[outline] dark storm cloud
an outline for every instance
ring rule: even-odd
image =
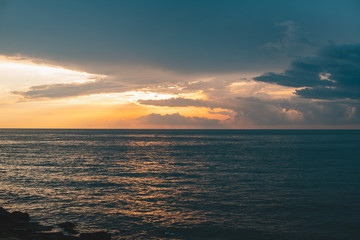
[[[328,64],[326,59],[316,57],[312,58],[308,57],[299,59],[292,62],[290,68],[285,71],[284,73],[278,74],[271,72],[258,77],[253,78],[256,79],[254,80],[277,84],[285,86],[293,87],[316,86],[332,86],[334,81],[323,79],[321,79],[320,74],[322,73],[326,73],[326,65]]]
[[[347,99],[345,98],[354,99],[360,99],[360,92],[359,88],[353,89],[355,88],[345,89],[346,88],[341,89],[337,88],[321,87],[316,87],[312,88],[307,88],[299,90],[295,90],[296,94],[297,94],[302,97],[306,98],[319,99]]]
[[[1,13],[5,7],[7,3],[7,0],[0,0],[0,15]]]
[[[3,18],[3,14],[6,8],[6,6],[8,2],[7,0],[0,0],[0,30],[1,28]]]
[[[1,28],[0,52],[7,55],[19,53],[30,57],[43,58],[69,65],[86,66],[91,62],[118,64],[139,64],[159,67],[182,72],[222,72],[229,71],[278,69],[288,62],[287,53],[298,55],[306,51],[310,39],[318,44],[323,44],[330,40],[337,42],[360,42],[358,27],[360,25],[359,2],[354,0],[286,1],[243,1],[227,0],[223,1],[205,0],[192,1],[188,0],[177,1],[157,0],[152,1],[142,0],[127,1],[73,0],[54,1],[38,0],[29,1],[21,0],[13,0],[8,2]],[[95,69],[85,69],[88,71],[102,73],[98,65]],[[267,45],[272,51],[262,48]],[[297,48],[302,51],[294,52]]]
[[[360,44],[354,45],[331,45],[321,49],[315,57],[301,58],[292,62],[290,68],[283,73],[279,74],[271,72],[255,78],[255,80],[260,81],[279,84],[280,85],[294,87],[307,87],[303,89],[296,90],[296,94],[304,98],[325,99],[336,99],[341,98],[360,99]]]

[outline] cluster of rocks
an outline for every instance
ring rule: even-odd
[[[97,232],[85,233],[79,233],[75,228],[75,224],[68,222],[64,222],[57,225],[62,231],[57,230],[52,226],[46,226],[30,221],[30,217],[28,213],[21,212],[17,211],[13,212],[10,212],[0,207],[0,240],[111,240],[111,236],[109,233],[101,231]]]

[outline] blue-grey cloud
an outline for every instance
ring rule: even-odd
[[[331,45],[321,49],[315,57],[300,58],[292,62],[290,68],[283,73],[278,74],[271,72],[255,78],[255,80],[264,82],[275,83],[281,85],[301,88],[302,86],[307,88],[296,90],[296,94],[304,98],[325,99],[340,99],[345,98],[356,99],[360,99],[360,44],[355,44],[353,45]]]

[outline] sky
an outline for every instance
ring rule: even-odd
[[[241,0],[151,0],[60,0],[0,0],[0,128],[150,128],[239,129],[360,129],[360,1],[356,0],[286,0]]]

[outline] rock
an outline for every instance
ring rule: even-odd
[[[0,240],[111,240],[111,236],[109,233],[102,231],[90,233],[81,233],[80,236],[75,235],[67,235],[62,232],[58,231],[50,231],[54,228],[50,226],[44,226],[34,222],[30,222],[30,217],[28,213],[17,211],[11,213],[1,207],[0,208]],[[74,230],[75,224],[71,222],[63,222],[57,225],[57,226],[63,229],[66,233],[71,234],[78,234],[78,231]]]
[[[81,233],[80,236],[80,240],[111,240],[111,235],[109,233],[102,231],[98,232],[88,233]]]
[[[0,215],[9,214],[10,214],[8,211],[1,207],[0,208]]]
[[[13,237],[7,237],[3,238],[0,238],[0,240],[21,240],[19,238]]]
[[[18,212],[20,211],[15,211],[10,214],[11,218],[11,220],[17,223],[26,223],[30,221],[30,217],[28,213]]]
[[[71,222],[63,222],[56,225],[59,226],[61,228],[66,229],[70,229],[68,228],[72,229],[75,228],[75,224]]]
[[[38,232],[40,233],[35,233],[27,234],[25,239],[34,240],[62,240],[64,236],[64,234],[60,232]]]
[[[63,230],[69,234],[76,234],[80,233],[76,230],[74,230],[75,224],[71,222],[64,222],[57,225],[58,226],[63,229]]]
[[[11,219],[11,214],[6,210],[1,207],[0,208],[0,222],[1,226],[3,224],[7,224]]]
[[[40,232],[49,231],[53,229],[53,227],[51,226],[45,226],[41,225],[38,223],[32,222],[28,222],[24,227],[25,230],[29,232]]]
[[[65,229],[63,230],[69,234],[78,234],[79,232],[79,231],[72,229]]]
[[[66,235],[62,236],[59,240],[79,240],[79,237],[72,236],[68,235]]]

